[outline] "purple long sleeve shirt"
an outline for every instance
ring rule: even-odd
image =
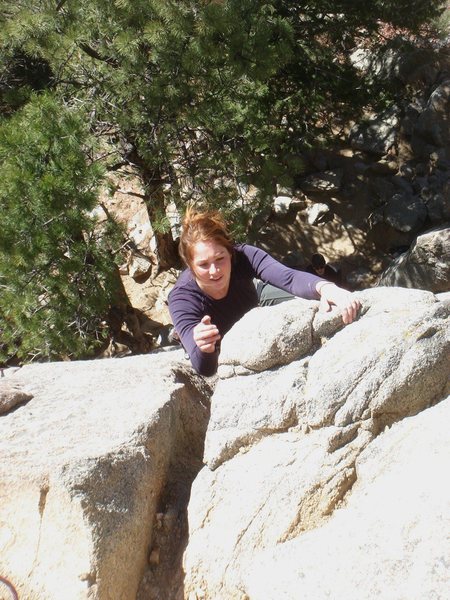
[[[235,245],[232,261],[231,275],[228,293],[223,299],[215,300],[203,292],[198,285],[191,270],[187,269],[182,272],[168,298],[169,310],[176,330],[195,370],[201,375],[210,376],[217,372],[219,348],[213,353],[202,352],[195,343],[193,336],[193,329],[205,315],[210,315],[212,323],[216,325],[222,338],[246,312],[259,305],[253,278],[257,278],[284,290],[296,296],[308,299],[318,299],[319,295],[316,291],[316,284],[323,279],[314,275],[286,267],[261,249],[245,244]]]

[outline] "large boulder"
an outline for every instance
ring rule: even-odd
[[[436,293],[450,291],[450,227],[441,227],[418,236],[409,250],[398,257],[386,270],[379,279],[378,285],[385,286],[397,286],[429,290]]]
[[[359,320],[343,329],[337,310],[321,315],[316,302],[292,301],[271,309],[257,309],[244,316],[224,338],[219,377],[211,402],[211,417],[205,441],[205,466],[194,481],[189,508],[190,539],[184,558],[186,598],[260,600],[264,598],[333,597],[333,581],[321,564],[301,588],[305,570],[314,569],[313,562],[321,562],[321,549],[316,549],[310,560],[308,540],[313,535],[327,548],[327,538],[319,532],[342,505],[359,506],[352,498],[365,456],[373,456],[376,463],[372,468],[384,473],[382,431],[439,403],[449,394],[450,350],[449,303],[426,291],[397,288],[378,288],[358,293],[363,305]],[[403,576],[379,577],[369,590],[379,589],[378,597],[402,598],[401,580],[414,578],[410,560],[402,562]],[[425,531],[428,514],[421,511],[425,501],[411,497],[412,514],[405,515],[404,524],[417,520],[417,530],[405,533],[402,544],[412,544],[416,533]],[[359,571],[363,573],[365,562],[378,561],[381,552],[392,570],[387,546],[379,546],[380,537],[368,541]],[[283,576],[273,576],[271,596],[264,596],[265,584],[290,552],[290,564],[299,563],[284,587]],[[442,551],[441,535],[435,550],[428,558],[428,565],[438,564]],[[438,456],[443,457],[446,450],[442,425],[436,438]],[[387,497],[394,498],[397,491],[388,487],[390,478],[379,477]],[[373,598],[369,593],[360,597],[357,587],[347,596],[348,588],[334,597]],[[436,476],[426,494],[437,497],[442,489]],[[431,565],[424,576],[423,589],[432,586]],[[264,573],[259,586],[255,560],[257,556]],[[440,498],[429,506],[440,507],[437,519],[444,515]],[[429,432],[429,438],[418,437],[418,444],[428,444],[433,434]],[[313,582],[324,580],[316,595],[313,591]],[[349,519],[345,535],[350,539],[353,528]],[[422,539],[428,550],[431,546],[428,534]],[[408,444],[398,452],[408,457]],[[428,466],[432,457],[425,451],[424,460]],[[328,549],[325,554],[331,563],[333,553]],[[375,518],[367,526],[376,529]],[[358,562],[356,550],[351,560]],[[410,493],[416,492],[409,482]]]
[[[352,129],[350,135],[350,141],[352,148],[376,155],[382,155],[386,154],[396,141],[397,131],[399,121],[397,109],[391,109],[379,115],[374,116],[371,120],[355,125]]]
[[[450,110],[450,78],[439,84],[429,98],[427,105],[418,118],[413,132],[412,141],[413,148],[418,155],[426,142],[434,147],[442,147],[447,145],[450,138],[450,125],[448,121],[448,117]]]
[[[448,596],[448,535],[450,496],[450,486],[441,484],[448,469],[450,402],[449,398],[436,406],[403,421],[382,434],[363,451],[356,461],[356,480],[346,503],[340,508],[321,526],[294,539],[255,554],[245,566],[244,588],[250,600],[273,600],[298,598],[364,600],[379,598],[397,600],[442,600]]]
[[[359,320],[344,328],[339,311],[321,312],[319,303],[299,299],[273,307],[255,309],[243,317],[223,339],[218,376],[206,379],[195,374],[180,349],[121,359],[42,364],[6,370],[2,384],[5,412],[0,417],[0,573],[18,587],[19,597],[29,600],[218,600],[257,600],[286,597],[338,598],[441,598],[447,573],[443,555],[443,533],[449,526],[441,480],[448,449],[446,398],[449,394],[450,344],[448,295],[413,289],[379,287],[357,293],[363,304]],[[343,558],[348,551],[350,576],[346,579]],[[359,585],[365,572],[371,584]],[[329,539],[340,556],[329,550]]]
[[[31,600],[135,600],[155,538],[153,526],[157,514],[165,511],[164,498],[168,498],[168,486],[185,484],[189,490],[190,480],[201,465],[204,434],[209,412],[210,386],[179,362],[180,351],[130,358],[25,366],[4,379],[14,388],[25,390],[31,399],[0,417],[0,572],[16,586],[20,598]]]
[[[411,232],[415,233],[420,230],[426,219],[427,215],[427,210],[426,206],[419,198],[411,197],[406,194],[399,193],[393,195],[391,199],[387,202],[383,209],[383,218],[385,223],[396,230],[407,233]]]

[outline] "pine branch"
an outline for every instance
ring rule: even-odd
[[[134,191],[121,188],[118,188],[116,191],[119,193],[126,195],[133,196],[146,200],[146,195],[135,192]]]
[[[56,7],[56,12],[59,12],[64,5],[66,4],[67,0],[59,0]]]
[[[81,41],[79,44],[80,49],[84,51],[90,57],[100,61],[105,62],[110,65],[116,68],[120,66],[117,60],[110,57],[105,57],[99,54],[97,51],[87,44]]]

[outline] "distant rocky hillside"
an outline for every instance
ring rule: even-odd
[[[257,308],[245,315],[224,338],[218,375],[207,380],[195,374],[178,348],[124,359],[40,364],[3,370],[0,387],[0,573],[16,587],[20,598],[31,600],[277,600],[281,598],[443,600],[447,597],[449,575],[447,534],[450,524],[450,489],[445,483],[449,451],[450,298],[423,290],[380,287],[359,292],[362,308],[359,319],[344,328],[338,312],[319,313],[319,303],[298,299],[275,307]]]

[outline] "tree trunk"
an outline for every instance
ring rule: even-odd
[[[171,228],[163,232],[158,225],[161,221],[161,218],[166,216],[165,203],[164,194],[161,185],[155,186],[153,181],[151,186],[146,184],[146,198],[145,200],[151,225],[152,225],[155,243],[155,251],[157,262],[157,273],[170,268],[180,266],[180,260],[175,242],[173,238]]]
[[[140,168],[145,191],[145,202],[153,231],[155,243],[155,252],[157,263],[157,267],[155,275],[163,271],[173,267],[181,268],[181,262],[178,252],[177,246],[173,238],[170,226],[167,230],[161,229],[161,220],[166,218],[166,208],[163,187],[164,182],[161,174],[147,168],[144,161],[134,149],[131,154],[132,162]]]

